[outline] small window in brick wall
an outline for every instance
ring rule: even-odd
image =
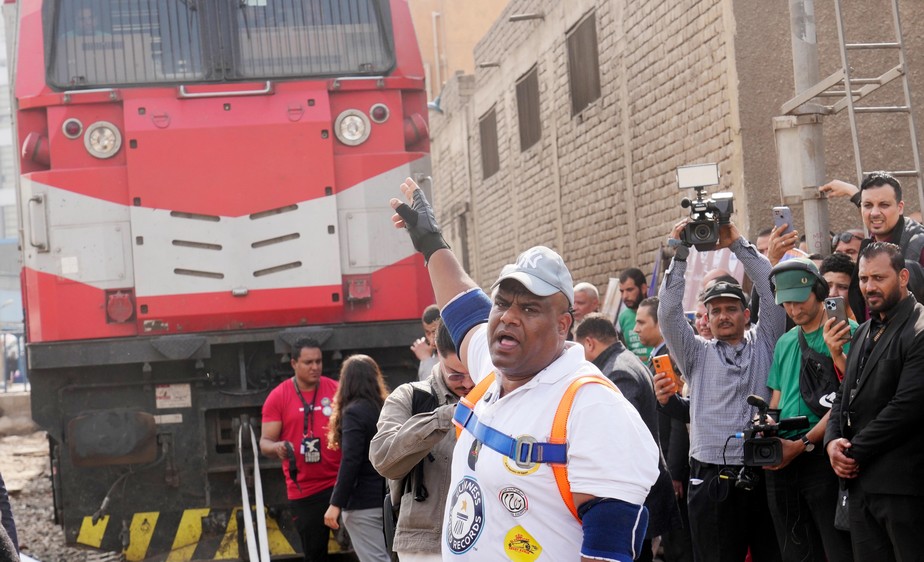
[[[571,96],[572,116],[577,115],[601,96],[601,91],[599,67],[599,58],[595,18],[595,12],[592,11],[567,32],[566,37],[568,60],[569,83]]]
[[[493,108],[480,118],[479,125],[481,145],[481,156],[483,179],[486,179],[498,172],[500,167],[499,157],[497,125],[496,108]]]
[[[517,81],[516,88],[519,129],[521,151],[525,151],[539,141],[541,137],[541,124],[540,117],[538,71],[537,66],[533,68]]]

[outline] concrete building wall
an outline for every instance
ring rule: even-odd
[[[484,34],[505,6],[502,0],[408,0],[414,25],[427,75],[428,91],[428,99],[433,99],[437,97],[446,81],[457,72],[472,73],[475,69],[472,56],[473,46]]]
[[[469,231],[468,255],[477,280],[486,285],[519,250],[535,244],[547,244],[564,254],[576,277],[603,286],[616,270],[636,264],[651,264],[665,234],[681,213],[673,173],[677,165],[708,160],[719,162],[727,184],[739,186],[741,169],[732,118],[735,90],[727,86],[733,70],[725,51],[731,38],[726,21],[730,5],[687,0],[671,4],[617,0],[534,1],[514,0],[475,49],[475,62],[500,61],[500,67],[476,70],[471,97],[443,98],[444,115],[430,115],[434,141],[435,192],[444,225],[457,219],[448,213],[467,196],[473,230]],[[571,114],[566,33],[592,10],[596,18],[602,96],[578,115]],[[542,140],[525,151],[520,151],[515,82],[535,65],[539,70]],[[497,113],[501,171],[483,180],[478,120],[493,107]],[[460,158],[467,158],[472,180],[469,188],[444,183]],[[510,13],[544,11],[544,21],[507,22]],[[464,129],[467,135],[468,156],[446,149]],[[739,199],[745,193],[735,187]]]
[[[780,202],[777,161],[771,119],[794,93],[788,3],[741,0],[631,2],[627,0],[512,0],[474,50],[475,63],[500,63],[449,82],[442,100],[443,114],[431,114],[435,197],[443,225],[466,225],[468,241],[455,240],[455,246],[465,254],[475,279],[486,286],[520,250],[542,243],[561,251],[577,279],[605,286],[607,278],[633,264],[649,271],[671,226],[687,213],[678,205],[684,195],[676,189],[675,168],[686,163],[718,162],[723,190],[733,191],[736,201],[735,222],[746,235],[770,223],[770,208]],[[592,10],[596,17],[602,96],[578,115],[571,115],[566,36],[570,28]],[[538,67],[542,140],[525,151],[520,150],[515,82],[534,66]],[[867,169],[909,167],[890,158],[908,144],[907,130],[890,119],[870,119],[863,130],[874,138],[863,147]],[[829,178],[855,179],[846,114],[826,118],[826,154]],[[883,41],[891,23],[886,0],[881,5],[852,8],[847,22],[851,41]],[[924,16],[924,5],[901,0],[914,91],[924,92],[920,58],[923,37],[910,33]],[[482,173],[478,120],[493,107],[497,113],[500,171],[485,180]],[[840,66],[831,2],[816,2],[823,77]],[[839,230],[858,223],[858,213],[848,202],[832,202],[832,226]],[[544,12],[543,20],[508,22],[510,13]],[[908,179],[905,200],[917,198],[914,180]],[[801,209],[794,210],[801,225]]]
[[[788,2],[752,2],[748,0],[733,0],[736,25],[736,65],[739,77],[739,91],[745,170],[745,181],[750,200],[747,210],[749,221],[756,229],[773,224],[768,208],[780,204],[778,164],[770,120],[794,94]],[[865,171],[908,169],[913,161],[906,115],[858,115],[863,165]],[[899,6],[908,61],[919,143],[924,122],[924,36],[916,32],[924,23],[924,4],[910,0],[899,0]],[[870,0],[866,2],[843,2],[846,34],[848,42],[867,42],[892,41],[894,37],[891,15],[891,0]],[[826,171],[828,178],[844,179],[853,183],[857,181],[848,117],[845,111],[824,118]],[[834,2],[815,0],[820,76],[826,77],[841,67]],[[878,76],[899,62],[897,51],[850,52],[854,78]],[[832,229],[838,231],[862,226],[855,206],[841,199],[829,202]],[[891,104],[903,99],[899,82],[894,82],[860,103],[867,105]],[[910,212],[920,208],[916,180],[902,177],[907,208]],[[793,207],[797,223],[801,224],[801,208]]]

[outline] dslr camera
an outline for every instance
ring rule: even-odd
[[[780,431],[803,429],[809,426],[807,416],[800,416],[782,419],[777,423],[773,423],[772,417],[768,414],[769,410],[767,403],[760,397],[756,395],[752,395],[747,398],[747,402],[758,409],[757,420],[750,423],[743,432],[737,433],[736,437],[745,439],[743,446],[743,465],[757,467],[778,465],[783,460],[782,445],[777,436]]]
[[[713,163],[678,167],[676,171],[679,189],[695,189],[696,199],[683,198],[681,207],[690,209],[690,220],[681,234],[681,238],[684,243],[694,247],[699,251],[709,251],[715,249],[719,239],[720,226],[729,224],[731,215],[734,211],[733,194],[729,192],[714,193],[711,199],[706,192],[706,187],[719,184],[718,165]]]

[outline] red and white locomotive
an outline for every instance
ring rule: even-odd
[[[34,418],[50,435],[57,517],[70,542],[123,553],[128,560],[234,559],[240,555],[237,428],[258,425],[259,409],[269,389],[290,374],[286,355],[293,340],[309,335],[322,341],[328,372],[348,353],[362,351],[376,357],[395,384],[412,373],[408,345],[419,334],[419,312],[433,300],[426,273],[405,234],[392,229],[388,201],[404,177],[429,177],[429,145],[423,70],[406,0],[7,0],[4,11],[16,42],[13,53],[14,127],[18,145],[23,294]],[[299,545],[286,525],[284,487],[275,463],[263,472],[273,556],[293,554]]]

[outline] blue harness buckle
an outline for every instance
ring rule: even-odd
[[[453,421],[459,428],[467,430],[474,438],[489,448],[514,461],[520,469],[531,469],[541,463],[550,463],[565,464],[567,460],[567,445],[540,442],[534,437],[525,434],[515,438],[508,435],[480,422],[473,408],[459,402],[453,417]]]
[[[516,438],[514,445],[514,460],[517,466],[522,469],[527,469],[531,468],[536,464],[533,460],[533,450],[537,441],[534,437],[527,435],[522,435]]]

